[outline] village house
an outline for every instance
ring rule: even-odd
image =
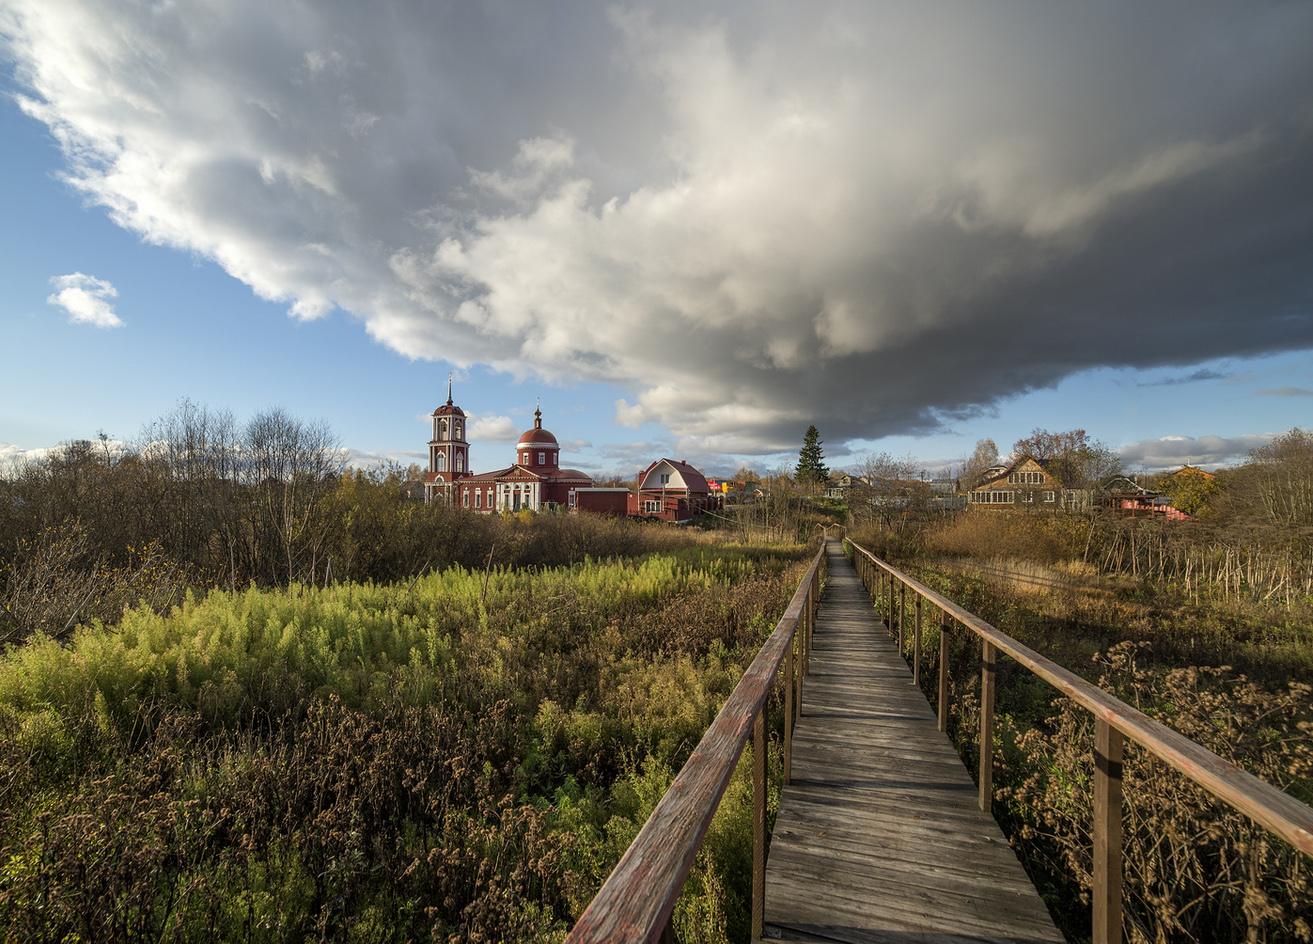
[[[629,514],[647,518],[657,518],[670,521],[685,521],[705,512],[721,507],[721,494],[712,491],[705,477],[696,469],[685,462],[662,458],[649,465],[638,477],[638,490],[630,494]]]
[[[992,467],[983,474],[980,481],[968,494],[968,505],[974,508],[997,509],[1053,510],[1087,507],[1090,497],[1084,490],[1064,489],[1062,485],[1048,470],[1049,462],[1026,455],[1019,458],[1009,465]]]

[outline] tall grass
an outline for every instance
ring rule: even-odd
[[[137,607],[114,624],[92,621],[61,644],[42,636],[0,658],[0,926],[21,940],[558,940],[594,892],[701,735],[786,604],[803,566],[806,550],[694,547],[628,561],[583,560],[573,567],[449,569],[390,584],[359,583],[190,594],[166,612]],[[741,771],[676,913],[685,940],[744,940],[747,925],[744,859],[752,831],[738,829],[751,779]]]

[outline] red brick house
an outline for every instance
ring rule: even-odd
[[[704,512],[721,507],[721,494],[712,491],[706,479],[698,470],[684,462],[662,458],[649,465],[638,477],[638,490],[629,497],[629,515],[673,521],[686,521]]]

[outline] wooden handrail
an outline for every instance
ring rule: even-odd
[[[1121,737],[1131,739],[1177,771],[1307,855],[1313,856],[1313,808],[1194,742],[1008,636],[984,620],[845,538],[845,543],[866,566],[889,575],[888,614],[893,621],[892,581],[896,580],[942,610],[941,627],[939,705],[940,729],[945,730],[947,709],[947,632],[952,618],[982,639],[982,689],[992,702],[995,651],[1005,653],[1094,716],[1098,736],[1096,740],[1094,902],[1096,944],[1120,940],[1121,830]],[[981,808],[989,809],[992,754],[991,713],[982,702]],[[884,581],[865,581],[874,599],[885,597]],[[918,624],[916,646],[919,664],[920,628]]]
[[[826,553],[824,541],[784,613],[701,740],[624,855],[568,935],[569,944],[592,942],[648,942],[660,940],[668,929],[675,904],[749,736],[756,732],[755,818],[764,826],[764,728],[761,723],[764,705],[782,663],[793,650],[798,629],[810,627]],[[799,641],[804,665],[808,640],[804,631]],[[760,901],[754,901],[754,925],[760,922]],[[764,836],[756,836],[753,846],[764,847]],[[793,720],[786,711],[786,739]]]

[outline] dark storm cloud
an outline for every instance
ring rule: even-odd
[[[545,376],[612,381],[630,392],[616,407],[622,422],[663,424],[680,454],[773,453],[796,448],[798,430],[822,414],[832,450],[848,439],[928,431],[1094,366],[1182,368],[1216,357],[1313,348],[1313,7],[1297,4],[1145,4],[887,3],[664,5],[654,14],[626,7],[492,3],[441,8],[398,2],[301,4],[206,0],[153,5],[84,0],[8,0],[1,20],[32,114],[47,122],[64,145],[75,184],[145,238],[202,253],[302,318],[344,308],[400,353]]]

